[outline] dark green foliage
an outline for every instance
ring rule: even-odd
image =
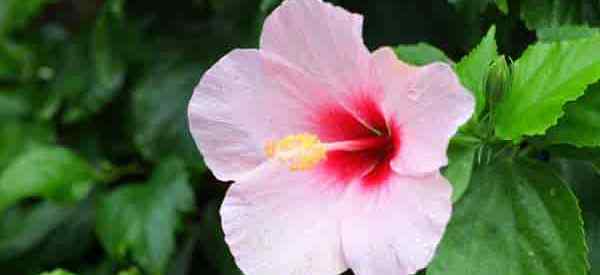
[[[233,48],[258,48],[262,22],[282,0],[178,0],[174,1],[78,0],[0,0],[0,274],[89,275],[200,274],[241,275],[224,241],[218,210],[227,185],[216,181],[205,166],[188,129],[187,104],[203,72]],[[365,16],[364,39],[370,50],[391,45],[400,59],[417,66],[437,61],[450,63],[477,101],[476,114],[454,137],[448,149],[449,164],[442,171],[454,187],[454,216],[432,264],[418,275],[530,275],[584,275],[589,265],[593,274],[600,272],[600,210],[598,203],[600,176],[600,90],[597,81],[600,77],[600,2],[589,0],[460,0],[438,1],[408,0],[334,0],[328,1]]]
[[[469,190],[457,205],[443,240],[438,249],[437,257],[429,267],[428,274],[436,275],[483,274],[505,274],[518,275],[523,274],[574,275],[585,274],[587,265],[581,214],[574,196],[564,182],[555,174],[551,172],[552,168],[542,164],[525,161],[515,161],[499,160],[492,164],[480,167],[473,176]]]

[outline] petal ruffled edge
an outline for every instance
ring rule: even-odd
[[[456,74],[448,64],[438,62],[420,67],[410,66],[397,59],[393,51],[387,47],[375,52],[373,58],[379,80],[384,90],[385,97],[383,104],[386,115],[391,116],[399,126],[402,137],[400,151],[396,157],[391,163],[395,171],[403,175],[420,175],[430,173],[448,164],[446,152],[449,141],[461,125],[468,121],[474,111],[475,101],[472,95],[461,84]]]
[[[425,267],[431,260],[442,237],[451,215],[452,210],[451,197],[452,189],[448,181],[437,172],[418,178],[396,176],[388,184],[376,190],[366,191],[358,186],[349,193],[351,204],[344,208],[346,213],[342,218],[342,239],[343,249],[347,264],[357,275],[375,275],[386,274],[407,275],[412,274]]]
[[[268,16],[264,24],[260,45],[261,49],[278,55],[301,68],[306,72],[336,87],[344,87],[351,86],[356,83],[357,77],[367,77],[367,73],[370,55],[362,39],[362,33],[363,17],[321,0],[286,0]]]

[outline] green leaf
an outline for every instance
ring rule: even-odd
[[[74,275],[76,274],[72,273],[66,271],[62,269],[58,269],[51,272],[46,272],[39,274],[42,275]]]
[[[200,241],[206,245],[201,246],[205,254],[209,257],[209,261],[218,272],[220,275],[243,275],[236,265],[227,245],[224,238],[224,234],[221,227],[221,223],[219,215],[219,207],[220,203],[213,201],[208,204],[203,214],[204,221],[200,230],[201,230]]]
[[[477,44],[483,34],[483,31],[485,27],[483,24],[482,15],[495,0],[448,0],[448,2],[454,5],[457,12],[458,13],[456,27],[459,28],[454,36],[459,36],[461,41],[460,43],[464,50],[469,50]]]
[[[199,225],[192,225],[190,226],[186,226],[186,231],[190,233],[188,233],[186,239],[183,243],[179,248],[177,254],[173,258],[169,266],[167,274],[172,275],[185,275],[190,274],[195,261],[196,260],[194,256],[197,244],[201,236],[202,232]],[[211,255],[212,251],[208,254]],[[202,219],[204,220],[204,215]]]
[[[560,159],[554,162],[566,181],[571,184],[580,202],[583,214],[585,230],[589,252],[591,268],[589,274],[598,274],[600,271],[600,204],[598,203],[600,200],[600,174],[593,166],[590,162],[586,161]]]
[[[135,267],[128,268],[130,269],[120,271],[117,275],[141,275],[140,271]]]
[[[33,148],[17,158],[7,166],[7,167],[0,175],[0,211],[22,199],[37,196],[63,201],[73,201],[78,200],[86,196],[94,181],[94,172],[87,162],[66,148],[41,146]]]
[[[548,130],[546,137],[551,143],[566,143],[578,146],[600,146],[600,82],[589,87],[583,96],[573,102],[567,104],[564,109],[566,114],[561,118],[556,126]]]
[[[10,120],[0,122],[0,172],[17,157],[22,153],[35,146],[51,143],[55,139],[53,131],[48,126],[14,120]]]
[[[462,83],[465,87],[473,93],[476,101],[476,108],[474,117],[477,119],[484,109],[486,104],[485,99],[486,78],[491,64],[498,57],[497,46],[495,38],[496,29],[493,25],[486,35],[475,49],[458,63],[457,63],[455,68]]]
[[[26,97],[22,94],[20,90],[11,91],[2,89],[0,92],[0,121],[3,121],[7,119],[11,119],[23,117],[27,114],[31,112],[31,107]]]
[[[499,10],[503,12],[504,14],[508,14],[509,13],[509,9],[507,0],[495,0],[495,2]]]
[[[181,222],[180,213],[192,210],[194,206],[194,199],[193,192],[188,184],[188,175],[182,162],[176,159],[169,159],[161,162],[154,172],[149,182],[142,184],[130,184],[120,188],[106,196],[101,202],[98,210],[96,231],[104,248],[113,258],[122,259],[129,256],[150,274],[163,274],[175,248],[175,234],[177,224]]]
[[[401,45],[397,46],[394,50],[398,58],[410,64],[417,65],[424,65],[435,62],[440,61],[438,62],[452,63],[451,59],[446,56],[444,52],[437,48],[427,43],[422,43],[408,45]]]
[[[7,80],[18,80],[26,77],[30,70],[32,70],[32,53],[30,49],[22,45],[13,42],[13,41],[0,37],[0,79]],[[1,9],[1,4],[0,5],[0,11]]]
[[[528,161],[500,160],[476,170],[472,177],[470,188],[457,205],[435,257],[426,274],[435,275],[532,275],[577,275],[586,274],[587,267],[585,242],[581,214],[575,197],[563,181],[553,173],[553,169],[549,165]]]
[[[118,47],[120,41],[126,40],[124,5],[124,0],[111,0],[106,2],[95,24],[91,38],[91,43],[90,47],[92,68],[90,68],[85,56],[75,54],[74,67],[70,70],[64,72],[68,78],[74,78],[77,95],[68,107],[63,119],[66,122],[75,122],[97,112],[115,97],[124,84],[126,71],[126,59]],[[74,85],[65,82],[61,85]]]
[[[562,107],[565,103],[576,99],[583,94],[587,86],[600,79],[600,37],[549,43],[539,43],[528,48],[522,56],[513,64],[511,87],[499,102],[496,115],[496,133],[498,137],[517,142],[525,135],[531,135],[544,134],[547,129],[556,124],[558,119],[564,114]]]
[[[504,14],[508,14],[508,5],[507,0],[449,0],[447,1],[455,5],[456,5],[459,10],[468,10],[471,14],[478,15],[483,13],[490,3],[495,2],[495,3],[499,10],[503,12]]]
[[[51,2],[50,0],[2,0],[0,3],[0,37],[12,31],[22,29],[28,24],[30,19],[40,13],[45,5]]]
[[[452,201],[457,202],[462,196],[467,189],[470,181],[472,172],[475,162],[475,156],[482,144],[478,139],[461,136],[456,136],[451,141],[447,152],[448,158],[448,165],[444,172],[444,176],[449,180],[453,187]]]
[[[539,41],[544,42],[553,42],[558,41],[579,39],[584,38],[588,38],[594,36],[600,35],[600,28],[593,28],[585,26],[561,26],[559,27],[554,27],[544,28],[538,29],[536,33]]]
[[[187,106],[195,86],[201,75],[203,66],[193,63],[189,65],[167,60],[163,60],[161,64],[154,67],[134,89],[133,94],[133,112],[134,124],[136,129],[134,138],[136,145],[144,157],[150,160],[158,161],[167,156],[173,155],[181,157],[185,160],[187,165],[198,171],[203,171],[205,168],[188,129],[187,114]]]
[[[260,6],[260,10],[265,14],[266,14],[273,10],[276,6],[280,4],[282,0],[262,0]]]
[[[523,0],[520,7],[521,17],[525,22],[526,26],[531,30],[550,27],[556,27],[566,25],[573,25],[585,23],[598,23],[600,12],[599,5],[593,1],[581,0]]]
[[[63,223],[69,214],[68,208],[46,201],[29,207],[19,207],[11,208],[3,213],[0,222],[0,261],[3,262],[12,260],[36,246],[53,230]]]
[[[86,93],[92,78],[92,73],[87,56],[88,55],[85,42],[80,39],[74,39],[61,50],[61,57],[60,64],[54,79],[50,84],[50,88],[49,98],[41,113],[42,118],[49,120],[60,110],[61,105],[66,105],[66,109],[75,108],[79,104],[81,95]]]

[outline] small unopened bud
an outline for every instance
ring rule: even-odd
[[[493,108],[493,104],[497,103],[510,87],[510,69],[508,65],[504,56],[502,55],[497,58],[492,64],[489,71],[487,78],[486,87],[486,101],[491,110]]]

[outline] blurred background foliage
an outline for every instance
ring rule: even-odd
[[[218,183],[203,164],[187,129],[186,108],[194,86],[207,68],[231,49],[257,47],[263,18],[281,1],[275,0],[174,0],[169,1],[83,0],[0,0],[0,274],[34,274],[59,268],[80,274],[174,274],[239,274],[224,243],[219,223],[218,209],[227,185]],[[371,50],[384,45],[396,46],[402,44],[409,50],[420,52],[425,48],[442,59],[457,61],[475,46],[492,24],[496,25],[500,52],[514,59],[536,38],[536,31],[567,24],[599,24],[600,2],[580,0],[427,0],[338,0],[331,2],[365,15],[365,41]],[[597,180],[597,173],[591,172],[586,180]],[[57,270],[46,274],[65,275],[66,271]],[[591,199],[584,199],[584,206],[593,203]]]

